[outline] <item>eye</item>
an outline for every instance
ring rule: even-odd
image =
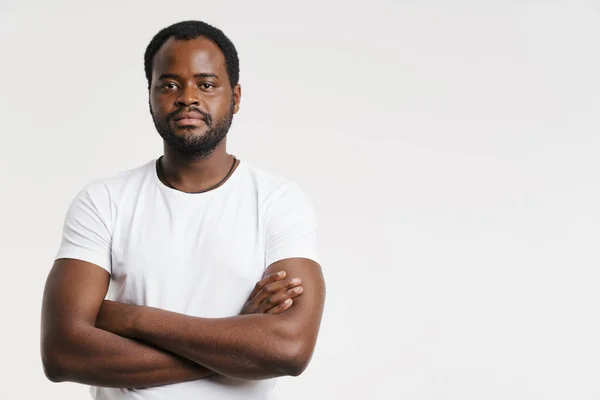
[[[169,82],[171,83],[165,83],[160,86],[162,90],[163,89],[168,90],[173,90],[178,88],[177,84],[175,83]]]
[[[199,85],[199,86],[201,89],[208,90],[212,89],[216,86],[215,85],[209,82],[204,82]]]

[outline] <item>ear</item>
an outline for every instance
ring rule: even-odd
[[[234,104],[234,109],[233,111],[235,115],[239,110],[241,98],[241,86],[239,83],[233,88]]]

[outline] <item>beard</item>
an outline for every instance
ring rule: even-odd
[[[177,135],[172,128],[171,123],[178,114],[184,111],[183,107],[171,113],[163,120],[159,120],[154,114],[150,106],[150,110],[156,129],[167,145],[176,152],[190,159],[200,159],[208,157],[218,146],[226,136],[229,130],[233,119],[234,109],[234,101],[232,100],[228,113],[222,118],[214,123],[213,119],[211,115],[194,107],[189,108],[185,111],[195,112],[201,114],[207,127],[206,131],[201,134],[194,133],[195,127],[191,126],[181,128],[185,131],[185,135]]]

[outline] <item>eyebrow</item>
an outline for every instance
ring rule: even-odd
[[[194,74],[194,78],[215,78],[219,79],[217,75],[213,73],[197,73],[199,74]],[[182,77],[178,76],[180,75],[167,73],[168,74],[161,74],[158,79],[160,80],[167,79],[178,79]]]

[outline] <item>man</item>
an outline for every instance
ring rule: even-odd
[[[316,251],[316,222],[310,201],[295,184],[240,161],[226,152],[226,135],[240,104],[239,66],[235,47],[220,30],[199,21],[185,21],[165,28],[154,37],[146,49],[145,60],[151,115],[164,143],[164,155],[141,166],[87,185],[74,199],[66,215],[62,242],[45,287],[42,311],[41,353],[46,375],[54,382],[68,381],[91,385],[94,399],[271,399],[275,378],[286,375],[297,376],[306,368],[315,346],[325,298],[325,286]]]

